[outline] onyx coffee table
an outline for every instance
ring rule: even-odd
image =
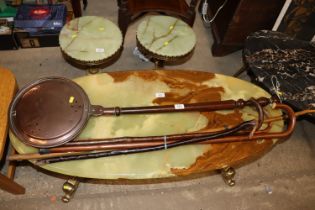
[[[196,144],[177,147],[160,151],[83,160],[70,161],[41,165],[43,169],[57,173],[79,178],[106,179],[150,179],[175,177],[216,170],[220,170],[226,183],[231,186],[235,184],[233,177],[235,173],[233,167],[257,159],[271,149],[277,142],[276,138],[271,140],[261,140],[213,144]],[[97,104],[112,107],[160,105],[182,103],[191,103],[235,99],[248,99],[252,97],[269,97],[269,94],[262,89],[252,84],[233,77],[206,72],[178,70],[140,71],[136,70],[90,75],[74,79],[86,92],[92,104]],[[211,112],[194,112],[159,114],[124,115],[117,117],[110,116],[90,118],[88,124],[78,138],[106,138],[128,136],[149,136],[211,131],[230,124],[236,124],[246,120],[252,119],[257,116],[255,109],[249,106],[239,110],[231,110]],[[15,149],[21,154],[34,153],[37,149],[24,144],[10,132],[10,139]],[[63,199],[68,201],[78,185],[77,181],[70,180],[64,184],[64,189],[67,194]],[[271,123],[270,132],[282,132],[284,125],[283,120]],[[271,116],[280,115],[281,111],[268,106],[265,111]]]

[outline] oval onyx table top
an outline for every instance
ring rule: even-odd
[[[98,104],[109,107],[116,106],[140,106],[185,103],[204,102],[208,101],[260,97],[264,96],[269,97],[268,93],[253,84],[228,76],[198,71],[172,70],[164,70],[156,71],[131,71],[106,73],[81,77],[74,80],[86,91],[92,104]],[[190,145],[158,151],[85,160],[62,162],[44,165],[40,166],[47,170],[67,175],[90,178],[109,179],[117,179],[122,178],[133,179],[157,178],[179,176],[219,169],[229,166],[234,166],[258,158],[275,145],[276,140],[261,140],[259,141],[212,144],[206,144]],[[83,131],[78,138],[103,138],[127,136],[146,136],[176,134],[196,131],[200,132],[214,130],[230,123],[237,123],[254,118],[257,114],[253,108],[245,107],[244,109],[212,112],[171,113],[165,114],[137,115],[128,115],[116,117],[92,117]],[[13,145],[19,153],[27,153],[36,152],[36,149],[23,144],[10,132],[10,138]],[[283,130],[283,121],[272,123],[271,131],[275,132]],[[280,111],[267,107],[267,111],[271,116],[280,115]],[[161,93],[165,93],[165,97],[161,97]]]

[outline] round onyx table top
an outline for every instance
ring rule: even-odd
[[[84,16],[72,20],[63,27],[60,33],[59,38],[59,42],[61,50],[63,54],[67,61],[74,65],[78,63],[82,65],[91,66],[100,65],[107,61],[112,57],[120,52],[122,48],[123,39],[122,34],[119,28],[112,22],[102,17],[92,16]]]
[[[204,102],[233,99],[247,99],[264,96],[269,97],[268,93],[253,84],[228,76],[198,71],[171,70],[165,71],[129,71],[97,74],[74,79],[87,93],[92,104],[110,107],[117,106],[123,107],[130,106],[163,105],[168,104]],[[219,169],[229,166],[234,166],[259,157],[272,148],[277,140],[262,140],[258,141],[213,144],[198,144],[182,146],[174,148],[151,152],[116,156],[85,160],[80,160],[41,165],[41,167],[50,171],[73,176],[104,179],[117,179],[121,178],[134,179],[157,178],[179,176]],[[202,132],[217,130],[227,125],[240,123],[245,120],[253,119],[257,114],[254,108],[246,107],[239,110],[231,110],[211,112],[194,112],[159,114],[124,115],[117,117],[107,116],[90,118],[88,124],[78,138],[104,138],[128,136],[147,136],[177,134],[197,131]],[[10,138],[13,145],[19,153],[31,153],[37,150],[22,143],[10,132]],[[272,132],[283,131],[283,121],[273,122],[271,128]],[[265,110],[272,116],[281,114],[280,110],[275,110],[268,106]]]
[[[138,47],[140,44],[140,48],[144,48],[151,56],[156,57],[162,59],[166,59],[169,57],[181,57],[186,55],[192,52],[195,46],[196,42],[196,37],[194,32],[190,26],[186,23],[180,19],[168,16],[150,16],[140,23],[137,29],[137,35]]]

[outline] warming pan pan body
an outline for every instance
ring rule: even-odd
[[[18,92],[10,107],[10,126],[15,135],[26,144],[40,148],[46,148],[61,145],[75,138],[85,126],[90,115],[91,104],[88,97],[82,88],[72,81],[65,78],[57,77],[49,77],[40,79],[26,86]]]

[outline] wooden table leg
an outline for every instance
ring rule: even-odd
[[[131,21],[131,16],[130,12],[128,8],[128,1],[126,0],[119,0],[117,1],[118,5],[118,25],[121,31],[122,31],[123,37],[125,37],[126,32],[129,25]]]
[[[88,4],[88,0],[83,0],[83,10],[85,10],[86,9]]]
[[[81,3],[80,0],[71,0],[71,4],[73,9],[74,15],[76,17],[81,17],[82,15]]]
[[[7,177],[13,180],[14,178],[15,171],[16,167],[16,161],[9,161],[8,166],[7,173]],[[16,150],[11,146],[13,145],[10,145],[10,155],[14,155],[17,154]]]
[[[247,67],[244,65],[235,73],[234,73],[233,77],[237,77],[244,72],[247,71]]]
[[[15,194],[24,194],[25,192],[25,188],[15,182],[11,179],[0,173],[0,188],[8,192]]]

